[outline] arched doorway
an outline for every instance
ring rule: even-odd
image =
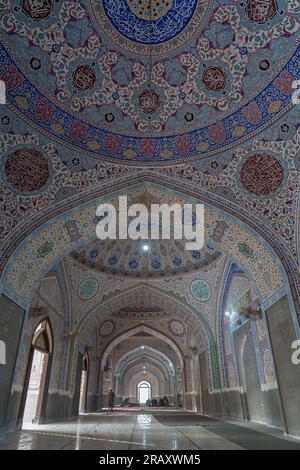
[[[238,356],[238,366],[241,385],[243,386],[244,392],[243,399],[245,420],[257,422],[264,420],[264,406],[261,389],[259,374],[257,363],[255,348],[251,331],[251,325],[247,324],[245,329],[245,333],[243,337]]]
[[[84,355],[82,363],[82,371],[81,378],[80,391],[79,412],[81,414],[86,412],[87,402],[87,393],[88,381],[89,363],[89,359],[87,351]]]
[[[33,334],[25,382],[24,392],[20,415],[23,423],[23,427],[40,422],[43,406],[45,387],[46,382],[49,371],[49,363],[53,348],[53,342],[50,324],[48,320],[43,320],[36,328]]]
[[[137,386],[137,398],[140,405],[142,404],[146,404],[147,400],[151,400],[151,388],[152,390],[151,384],[147,381],[141,381]]]
[[[106,348],[103,353],[101,361],[100,378],[100,388],[102,392],[101,406],[106,407],[108,390],[113,382],[116,398],[116,403],[122,402],[124,397],[129,398],[134,402],[139,402],[137,385],[146,379],[151,383],[151,398],[156,398],[168,396],[171,406],[175,404],[178,391],[184,394],[185,386],[185,382],[183,353],[172,338],[148,325],[143,324],[126,331],[113,339]],[[112,355],[114,348],[125,342],[129,339],[132,346],[135,337],[138,342],[137,346],[124,355],[120,354],[119,362],[111,364],[109,368],[106,367],[107,361]],[[138,368],[143,374],[142,364],[148,365],[149,360],[150,355],[151,369],[155,366],[160,369],[159,380],[157,373],[145,377],[142,375],[138,376]],[[155,337],[155,342],[160,341],[168,345],[168,355],[162,353],[154,350],[158,346],[145,345],[143,341],[148,341]],[[132,373],[135,366],[137,374],[132,382]],[[133,290],[144,292],[144,285]],[[147,336],[141,340],[143,335]],[[156,295],[157,290],[153,290]],[[122,299],[121,295],[117,298]]]

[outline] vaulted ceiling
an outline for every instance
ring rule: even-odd
[[[161,275],[173,280],[184,275],[191,281],[196,273],[213,288],[203,273],[210,272],[215,277],[216,266],[226,262],[220,252],[239,260],[244,267],[251,267],[266,298],[280,286],[286,272],[295,288],[294,301],[300,293],[298,207],[300,159],[299,106],[293,105],[293,82],[300,79],[299,6],[295,1],[226,1],[170,0],[166,1],[104,0],[59,1],[53,0],[0,0],[1,55],[0,78],[6,85],[7,105],[0,105],[1,188],[2,282],[9,290],[27,302],[41,277],[63,258],[80,302],[97,284],[129,283],[128,276],[146,279]],[[121,187],[136,202],[175,200],[177,190],[217,209],[219,216],[209,218],[205,248],[201,252],[183,253],[181,243],[157,243],[146,257],[134,242],[102,244],[86,236],[88,223],[94,231],[90,214],[84,215],[86,204],[98,200],[104,195],[112,200]],[[230,231],[226,226],[227,217],[233,217]],[[274,286],[270,286],[270,272],[274,274]],[[63,236],[69,246],[69,253],[63,245]],[[203,283],[200,290],[203,296],[207,290]],[[139,192],[132,188],[136,184],[140,185]],[[85,278],[91,280],[80,288]]]

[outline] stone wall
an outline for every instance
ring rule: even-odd
[[[292,363],[292,357],[293,349],[291,348],[292,344],[297,338],[287,297],[284,297],[267,310],[267,318],[274,359],[277,376],[283,409],[286,430],[290,435],[300,436],[300,365],[296,365]]]
[[[1,294],[0,301],[0,339],[6,344],[6,364],[0,364],[0,401],[1,405],[0,410],[0,437],[4,438],[7,428],[7,411],[9,406],[11,390],[20,340],[25,313],[23,309],[5,296]],[[16,397],[13,397],[13,403],[17,403]],[[13,406],[17,414],[18,410]]]

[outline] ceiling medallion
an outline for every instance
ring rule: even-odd
[[[50,15],[52,11],[54,0],[21,0],[20,8],[27,17],[36,21],[41,21],[47,19]]]
[[[207,89],[211,91],[220,91],[224,89],[226,85],[227,79],[226,73],[224,71],[221,67],[215,66],[213,67],[207,67],[202,76],[202,79]]]
[[[190,286],[190,289],[191,293],[195,299],[199,301],[204,303],[209,301],[211,297],[211,288],[209,284],[204,280],[200,279],[197,279],[193,280]]]
[[[49,177],[49,168],[47,160],[40,151],[34,148],[22,148],[13,152],[7,159],[5,163],[5,177],[13,188],[18,191],[23,193],[27,193],[39,190],[45,185]]]
[[[181,321],[177,320],[171,320],[169,323],[169,331],[176,336],[183,337],[186,331],[185,327]]]
[[[74,86],[79,90],[81,91],[85,91],[91,89],[94,85],[96,81],[96,74],[94,70],[91,66],[84,64],[86,65],[79,65],[74,72],[72,77]]]
[[[106,337],[112,335],[115,330],[116,326],[115,322],[111,320],[106,320],[99,328],[99,335],[102,337]]]
[[[250,22],[260,24],[264,24],[269,21],[277,14],[278,10],[278,5],[276,0],[248,0],[246,7],[247,14]]]
[[[90,0],[91,9],[99,28],[114,45],[127,52],[145,56],[149,54],[150,48],[154,56],[165,54],[177,49],[188,42],[196,32],[200,30],[210,2],[209,0],[200,1],[196,0],[138,0],[94,0]]]
[[[139,99],[139,105],[143,112],[147,114],[152,114],[156,112],[159,107],[160,103],[160,97],[158,93],[151,89],[146,89],[140,94]]]
[[[86,301],[87,300],[91,300],[97,293],[99,288],[99,284],[97,279],[95,278],[88,278],[80,282],[78,289],[78,297],[82,300]]]
[[[271,155],[265,154],[255,154],[246,159],[246,160],[242,165],[240,171],[240,181],[244,189],[255,196],[262,197],[268,196],[280,189],[285,179],[285,171],[280,161]]]

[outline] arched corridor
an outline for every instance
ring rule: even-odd
[[[180,0],[166,2],[119,0],[43,1],[1,0],[0,91],[0,449],[160,449],[300,449],[300,129],[297,85],[300,79],[299,8],[294,1],[235,2]]]

